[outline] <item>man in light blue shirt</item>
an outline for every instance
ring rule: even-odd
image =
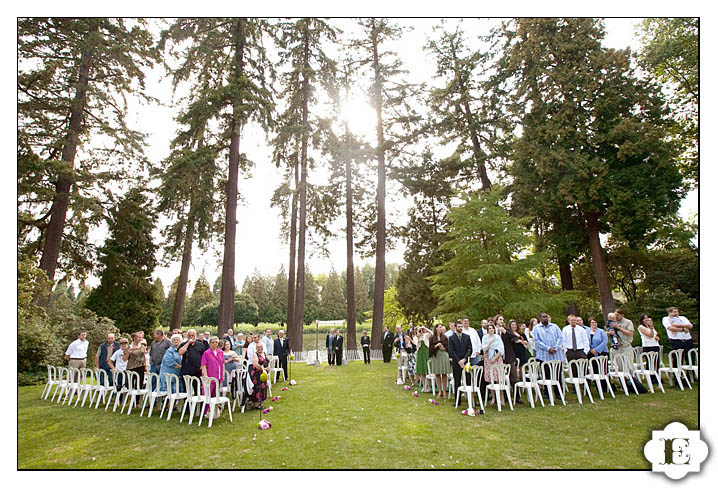
[[[562,332],[556,324],[549,322],[549,318],[547,313],[540,313],[540,323],[534,327],[533,334],[536,352],[536,357],[540,362],[552,360],[558,360],[565,363],[565,358],[563,350],[563,343]]]
[[[262,342],[264,346],[264,351],[268,358],[271,358],[273,355],[273,344],[274,342],[271,337],[272,331],[268,327],[265,331],[265,334],[262,338]]]

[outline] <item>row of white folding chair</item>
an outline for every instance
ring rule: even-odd
[[[687,371],[682,364],[682,359],[683,349],[678,349],[676,350],[672,350],[669,354],[669,365],[659,368],[658,371],[661,374],[666,374],[669,381],[669,385],[673,386],[673,379],[674,377],[682,392],[684,389],[682,381],[685,381],[690,389],[693,389],[687,375]],[[697,349],[695,354],[697,358]],[[697,365],[696,367],[696,374],[697,372]]]
[[[462,369],[462,381],[457,391],[455,403],[455,407],[458,407],[462,394],[466,394],[468,401],[468,408],[473,410],[473,394],[476,393],[479,403],[480,409],[484,411],[484,405],[479,386],[479,380],[483,372],[483,366],[472,366],[469,376],[470,380],[467,384],[467,374],[466,369]]]
[[[516,404],[518,389],[524,389],[527,393],[529,398],[530,406],[535,409],[534,396],[534,392],[537,396],[541,403],[542,407],[545,407],[542,395],[538,383],[538,363],[534,361],[526,362],[521,368],[521,380],[515,383],[514,386],[513,403]]]
[[[204,411],[208,406],[209,418],[208,427],[211,427],[214,419],[215,408],[219,406],[227,405],[230,422],[232,421],[232,412],[230,398],[220,395],[219,391],[220,387],[219,381],[213,377],[203,377],[199,378],[191,376],[184,376],[185,385],[187,392],[180,420],[180,424],[183,420],[186,413],[189,407],[189,423],[191,426],[196,410],[200,411],[198,415],[199,419],[198,426],[201,426]],[[215,396],[210,395],[214,387]]]
[[[608,356],[600,355],[590,358],[588,365],[588,371],[586,378],[589,382],[593,381],[596,385],[601,400],[604,400],[603,386],[605,382],[606,387],[613,398],[615,399],[615,395],[610,381],[609,370],[609,361]]]
[[[648,384],[650,392],[654,393],[653,381],[655,380],[663,393],[665,393],[661,380],[661,376],[659,372],[659,352],[652,351],[654,352],[644,352],[640,354],[639,359],[635,373],[640,380],[642,376]]]
[[[698,378],[699,362],[698,348],[690,348],[686,353],[686,357],[688,361],[688,365],[682,365],[682,369],[686,371],[691,371],[695,373],[696,380]]]

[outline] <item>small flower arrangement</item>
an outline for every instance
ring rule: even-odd
[[[280,390],[285,391],[289,388],[285,387],[284,387]]]
[[[412,394],[413,397],[418,398],[418,392],[416,391],[415,390]]]
[[[468,373],[470,373],[472,370],[472,366],[470,364],[466,364],[464,368],[464,370]]]
[[[398,351],[395,355],[395,356],[398,360],[400,358],[400,354]]]
[[[477,415],[477,411],[474,409],[466,409],[461,412],[464,415],[472,416],[473,417]]]
[[[411,391],[411,387],[409,386],[405,386],[405,390],[409,391],[410,389]]]
[[[258,428],[264,430],[271,428],[271,424],[268,420],[264,419],[262,419],[258,424]]]
[[[289,357],[290,360],[294,360],[295,356],[294,358],[294,354],[290,354]]]
[[[297,382],[293,379],[291,380],[290,380],[289,384],[292,386],[297,385]]]
[[[264,414],[266,414],[272,411],[273,410],[273,406],[269,406],[271,407],[266,408],[261,412]]]
[[[268,376],[267,376],[266,372],[262,372],[260,375],[260,381],[265,382],[268,380]]]
[[[271,401],[278,401],[280,398],[280,396],[276,396],[272,398]]]
[[[429,402],[434,405],[439,405],[439,402],[433,399],[429,399]]]

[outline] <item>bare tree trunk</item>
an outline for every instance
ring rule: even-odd
[[[295,295],[296,263],[296,259],[297,217],[297,202],[299,182],[299,172],[298,163],[295,159],[294,166],[294,192],[292,196],[291,218],[290,231],[290,255],[289,264],[288,287],[287,316],[287,334],[293,349],[297,350],[296,339],[298,332],[298,328],[294,321]]]
[[[353,195],[352,188],[351,149],[351,136],[347,122],[345,120],[345,136],[348,147],[346,152],[345,169],[346,191],[346,236],[347,258],[346,280],[347,294],[347,329],[346,333],[348,350],[356,350],[356,314],[353,257]]]
[[[571,260],[567,257],[559,254],[558,259],[559,270],[562,290],[569,291],[574,289],[571,267]],[[566,310],[566,314],[578,314],[578,310],[575,303],[570,303]]]
[[[612,293],[603,250],[600,243],[599,232],[598,213],[585,213],[587,224],[588,237],[591,254],[594,273],[599,293],[603,316],[605,320],[608,313],[615,311],[615,305]]]
[[[191,201],[183,248],[182,263],[176,293],[170,325],[170,331],[177,328],[181,328],[184,311],[184,306],[185,302],[189,268],[191,263],[192,250],[192,246],[194,238],[194,231],[193,204]]]
[[[371,348],[376,349],[381,349],[381,335],[383,327],[384,299],[385,273],[385,243],[386,239],[385,204],[385,183],[386,179],[385,156],[382,109],[382,87],[378,48],[378,38],[375,28],[374,21],[372,21],[372,40],[374,79],[374,102],[377,120],[376,130],[377,134],[377,157],[378,163],[377,172],[378,176],[377,191],[377,204],[376,257],[374,295],[372,321]]]
[[[228,178],[226,190],[226,213],[224,251],[222,273],[222,284],[220,296],[218,328],[218,335],[223,336],[234,325],[234,296],[235,286],[234,282],[235,266],[235,240],[237,220],[236,221],[239,165],[240,156],[239,151],[241,124],[240,118],[241,108],[241,100],[235,100],[233,108],[233,115],[231,125],[231,133]],[[244,28],[245,19],[238,19],[235,28],[235,47],[234,60],[237,79],[241,76],[244,70],[244,61],[243,57],[245,41]]]
[[[302,136],[300,161],[301,171],[301,177],[299,189],[300,200],[299,221],[299,235],[297,265],[297,273],[296,296],[294,315],[295,330],[298,334],[294,339],[296,351],[302,351],[303,347],[304,303],[305,294],[304,287],[306,246],[305,242],[306,232],[306,213],[307,155],[308,136],[305,132]],[[302,88],[302,125],[305,129],[308,124],[308,111],[309,85],[307,77],[303,75]],[[305,26],[304,37],[304,68],[309,66],[309,36]]]
[[[58,175],[53,201],[50,213],[50,218],[45,237],[39,268],[45,271],[50,280],[54,280],[55,273],[62,243],[69,201],[69,195],[73,181],[65,175]],[[78,70],[78,81],[76,87],[75,97],[71,107],[69,123],[62,154],[62,160],[73,166],[74,159],[76,155],[83,118],[83,112],[86,106],[86,94],[88,87],[89,75],[93,58],[93,52],[89,49],[82,53]],[[88,38],[99,30],[99,25],[95,23],[89,28]],[[48,305],[51,297],[48,296],[44,305]]]

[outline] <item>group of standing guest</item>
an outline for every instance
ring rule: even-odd
[[[266,330],[264,335],[250,334],[244,340],[244,334],[240,332],[235,336],[231,328],[223,339],[190,329],[185,332],[175,328],[168,339],[162,330],[155,331],[153,340],[148,349],[142,330],[131,334],[131,342],[126,337],[117,341],[113,333],[107,334],[107,340],[98,347],[95,357],[95,367],[104,372],[109,385],[114,385],[113,371],[132,371],[138,373],[140,382],[144,383],[144,372],[159,374],[159,385],[154,378],[150,389],[165,392],[185,392],[184,376],[198,377],[209,377],[217,379],[217,384],[211,383],[211,395],[215,396],[217,386],[226,386],[231,373],[238,368],[243,360],[248,360],[248,375],[251,380],[252,387],[247,383],[240,387],[245,393],[244,399],[249,407],[261,407],[267,396],[267,378],[261,374],[269,374],[269,364],[273,354],[278,357],[278,362],[284,373],[284,378],[288,378],[288,358],[292,350],[283,330],[279,331],[277,339],[272,339],[270,329]],[[89,344],[84,330],[65,352],[70,367],[81,368],[85,366]],[[178,385],[168,385],[165,374],[178,375]],[[116,389],[121,389],[122,385],[116,385]]]
[[[343,344],[344,338],[341,333],[341,329],[330,328],[329,332],[326,336],[325,341],[325,346],[327,350],[328,364],[339,366],[343,364]]]
[[[482,320],[480,328],[472,328],[467,317],[449,323],[448,331],[441,323],[434,326],[433,332],[424,326],[414,327],[410,322],[408,333],[398,325],[394,334],[385,326],[382,339],[384,362],[390,362],[392,352],[396,353],[398,367],[407,366],[408,381],[413,385],[421,384],[423,392],[428,392],[427,373],[434,374],[438,385],[439,398],[447,396],[448,374],[453,374],[455,392],[461,384],[462,372],[467,364],[484,366],[481,384],[497,380],[498,370],[491,367],[508,364],[510,386],[520,380],[520,370],[533,352],[539,364],[552,360],[567,362],[574,359],[588,359],[598,356],[608,356],[611,350],[616,354],[631,353],[634,330],[633,323],[620,308],[609,314],[605,329],[600,328],[596,318],[590,317],[585,325],[583,318],[569,313],[562,328],[551,322],[550,314],[542,313],[527,324],[511,319],[507,325],[502,314]],[[673,349],[681,349],[684,355],[693,345],[691,333],[693,325],[672,306],[663,322]],[[642,314],[639,319],[639,331],[644,352],[659,351],[659,336],[649,315]],[[488,404],[493,404],[495,400],[493,392]]]

